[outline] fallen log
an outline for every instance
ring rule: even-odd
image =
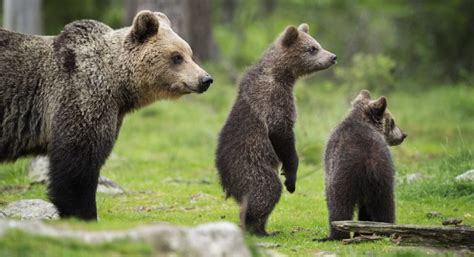
[[[403,245],[420,245],[437,246],[457,248],[466,248],[474,250],[474,228],[467,226],[437,226],[417,225],[395,224],[377,222],[359,221],[335,221],[331,223],[333,227],[340,231],[364,233],[372,233],[380,235],[391,235],[392,242]]]
[[[370,235],[363,235],[355,237],[348,239],[343,239],[343,244],[352,244],[364,242],[371,241],[378,241],[384,239],[385,237],[373,235],[369,236]]]

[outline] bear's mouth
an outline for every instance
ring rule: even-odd
[[[395,139],[391,140],[388,142],[389,146],[396,146],[401,144],[404,140],[404,138],[399,138],[401,139]]]
[[[184,82],[183,81],[183,86],[188,90],[190,91],[186,93],[190,94],[193,93],[200,94],[204,92],[205,90],[204,91],[190,87],[189,85]]]
[[[190,92],[186,92],[187,94],[194,93],[198,93],[198,94],[202,93],[202,92],[189,86],[187,83],[184,82],[182,83],[184,87],[185,88]]]

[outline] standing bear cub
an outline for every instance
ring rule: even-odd
[[[13,161],[22,156],[48,154],[50,161],[50,181],[48,190],[49,198],[56,206],[61,217],[74,217],[86,220],[97,219],[96,204],[96,191],[100,169],[109,155],[118,135],[124,115],[159,99],[176,98],[184,94],[205,92],[213,79],[193,61],[191,47],[171,29],[169,20],[163,13],[143,11],[135,16],[132,27],[115,30],[104,24],[93,20],[80,20],[67,25],[58,36],[39,36],[22,34],[0,29],[0,161]]]
[[[220,180],[227,197],[232,196],[241,204],[241,225],[250,232],[259,235],[268,235],[265,226],[268,218],[280,198],[282,188],[277,168],[281,162],[283,173],[286,178],[285,183],[286,189],[291,193],[295,192],[296,175],[298,167],[298,157],[295,147],[293,128],[296,116],[293,92],[294,83],[298,77],[328,68],[336,63],[336,55],[324,50],[316,40],[308,34],[308,25],[303,24],[298,27],[290,26],[283,32],[264,54],[260,61],[251,68],[241,81],[237,98],[226,122],[220,134],[216,155],[216,166],[220,176]]]
[[[363,221],[373,221],[395,223],[395,207],[393,191],[394,168],[388,145],[393,146],[401,144],[407,135],[397,127],[391,114],[387,109],[387,101],[385,97],[381,97],[377,100],[371,100],[368,91],[362,90],[352,103],[352,110],[346,119],[334,129],[330,137],[325,151],[326,195],[329,212],[330,234],[328,240],[337,240],[351,237],[348,232],[341,232],[331,227],[331,221],[351,220],[356,206],[358,210],[358,220]]]

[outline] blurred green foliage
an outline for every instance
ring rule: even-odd
[[[214,0],[215,12],[214,27],[215,37],[224,60],[242,68],[254,62],[262,52],[287,25],[305,22],[310,25],[310,33],[327,49],[337,54],[339,65],[335,70],[345,67],[349,70],[355,71],[362,68],[347,66],[356,65],[357,61],[352,62],[354,54],[363,53],[369,56],[383,54],[387,59],[378,58],[386,65],[379,67],[381,71],[365,72],[383,74],[394,64],[386,60],[393,60],[395,64],[393,76],[395,80],[405,79],[429,81],[460,81],[468,79],[472,80],[474,67],[474,4],[469,0],[443,1],[439,0],[429,1],[425,0],[419,1],[396,0],[390,1],[361,0],[357,1],[347,0],[268,0],[258,1],[246,0],[236,1],[236,7],[229,21],[228,12],[221,11],[229,0]]]
[[[349,66],[336,68],[335,73],[337,79],[341,80],[342,86],[348,87],[353,91],[358,91],[362,89],[374,90],[378,90],[382,92],[387,92],[394,88],[395,78],[394,80],[393,72],[396,65],[395,61],[389,57],[382,54],[376,55],[357,53],[352,57],[352,62]]]
[[[474,5],[471,0],[455,0],[451,1],[433,0],[421,0],[417,1],[401,0],[382,1],[368,0],[212,0],[212,14],[213,20],[213,32],[219,54],[216,63],[225,66],[228,73],[237,73],[255,61],[284,28],[291,24],[297,25],[304,22],[310,24],[310,33],[327,49],[337,54],[339,63],[337,69],[354,72],[363,68],[352,67],[357,64],[355,54],[368,57],[382,55],[395,63],[392,74],[395,81],[403,80],[418,81],[419,83],[399,83],[403,85],[433,85],[445,82],[474,81]],[[43,0],[44,32],[48,34],[56,34],[69,22],[79,19],[97,19],[115,28],[130,24],[124,24],[125,9],[123,0]],[[368,71],[364,73],[385,74],[390,67],[381,66],[379,71]],[[321,75],[332,78],[335,74],[331,71]],[[383,90],[390,89],[381,84]],[[378,69],[375,65],[369,68]]]
[[[117,28],[121,27],[124,14],[123,0],[69,0],[65,1],[61,0],[43,0],[43,14],[45,27],[44,28],[44,33],[50,35],[57,34],[61,31],[65,24],[69,23],[75,20],[84,19],[93,19],[102,21],[112,27]]]

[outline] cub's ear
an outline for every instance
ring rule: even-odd
[[[377,116],[379,117],[383,116],[384,113],[387,107],[387,101],[386,97],[383,96],[378,99],[379,100],[371,101],[369,104],[369,108],[371,112],[372,113]]]
[[[364,90],[361,90],[358,96],[359,97],[366,99],[370,99],[371,98],[370,93],[368,90],[362,89]]]
[[[282,37],[282,41],[281,41],[283,46],[288,47],[290,46],[295,42],[298,37],[298,29],[294,26],[290,26],[286,28],[284,33]]]
[[[362,89],[355,99],[351,102],[352,106],[357,103],[364,100],[368,101],[371,98],[370,93],[369,91],[364,89],[363,91]]]
[[[298,30],[303,32],[309,34],[309,28],[308,24],[304,23],[303,23],[298,26]]]
[[[146,11],[141,11],[135,16],[131,30],[129,36],[130,41],[136,43],[142,43],[151,37],[158,33],[159,25],[159,21],[157,16],[151,11],[145,10]]]
[[[171,27],[171,21],[169,19],[164,13],[160,12],[154,12],[154,14],[158,17],[159,21],[165,23],[170,27]]]

